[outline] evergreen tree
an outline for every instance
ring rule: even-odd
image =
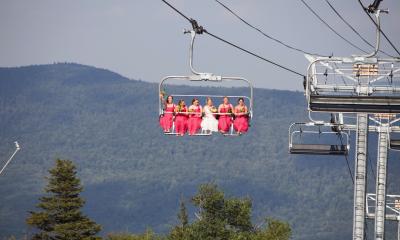
[[[180,222],[182,228],[183,228],[187,227],[188,223],[189,223],[187,211],[184,199],[181,196],[180,205],[180,210],[178,214],[178,218]]]
[[[209,240],[213,240],[217,239],[226,240],[234,239],[236,235],[241,237],[237,239],[250,239],[251,232],[253,228],[251,221],[251,203],[250,199],[226,198],[221,190],[214,184],[205,184],[200,186],[198,193],[192,199],[195,206],[199,208],[199,220],[192,225],[195,233],[196,239]]]
[[[97,240],[102,238],[95,236],[101,230],[101,226],[91,220],[81,212],[81,208],[85,205],[85,201],[79,196],[83,189],[78,178],[76,176],[76,168],[71,160],[64,160],[56,159],[56,165],[53,169],[49,170],[50,176],[46,178],[48,183],[45,189],[46,195],[40,198],[40,203],[36,206],[42,210],[38,212],[30,212],[30,216],[26,220],[27,224],[40,230],[31,238],[34,240]]]
[[[179,221],[179,225],[174,227],[170,233],[168,237],[169,239],[174,240],[190,240],[192,239],[191,234],[191,230],[189,226],[189,223],[187,211],[184,199],[181,196],[179,211],[177,215]]]

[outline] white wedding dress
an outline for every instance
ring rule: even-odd
[[[209,106],[204,106],[204,111],[205,115],[201,123],[201,127],[203,131],[207,131],[218,132],[218,120],[216,119],[211,111],[211,107]]]

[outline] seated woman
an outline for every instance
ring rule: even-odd
[[[172,96],[168,96],[165,102],[162,95],[161,97],[164,105],[164,110],[163,115],[160,116],[160,125],[163,129],[165,133],[168,133],[172,127],[173,124],[174,112],[176,106],[175,105],[173,102],[173,98]]]
[[[233,108],[232,104],[229,103],[229,101],[228,97],[224,97],[223,99],[223,103],[219,105],[218,111],[219,115],[218,126],[219,131],[224,134],[228,132],[231,126],[232,122],[232,118],[231,114],[232,114],[234,109]]]
[[[248,131],[248,125],[249,127],[248,120],[248,110],[245,104],[244,105],[244,100],[243,98],[239,98],[238,100],[238,104],[235,108],[235,118],[234,123],[233,125],[235,130],[239,135]]]
[[[196,98],[195,97],[192,101],[192,105],[190,106],[188,110],[189,110],[188,129],[189,135],[193,135],[197,133],[201,126],[202,118],[202,108],[199,104],[199,100]]]
[[[204,132],[209,133],[214,132],[218,132],[218,121],[215,117],[215,115],[217,112],[218,111],[216,107],[214,106],[212,101],[211,98],[207,97],[206,102],[206,106],[203,107],[204,116],[202,121],[201,123],[201,127]]]
[[[186,133],[187,129],[188,116],[187,112],[187,108],[183,99],[182,99],[180,100],[179,100],[178,104],[175,108],[175,115],[176,113],[175,120],[175,126],[176,132],[178,136],[182,136]]]

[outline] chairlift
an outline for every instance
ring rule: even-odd
[[[367,113],[400,113],[400,59],[395,58],[391,59],[386,59],[359,57],[341,58],[309,57],[311,63],[308,68],[308,73],[306,83],[306,94],[309,110],[319,112],[343,112],[356,113],[360,112]]]
[[[350,146],[349,141],[349,136],[347,132],[341,131],[332,131],[332,129],[340,129],[340,125],[329,123],[320,123],[310,122],[308,123],[294,123],[290,126],[289,131],[289,152],[292,154],[300,154],[323,155],[348,155],[349,150]],[[316,143],[316,137],[320,140]]]
[[[250,122],[253,116],[253,87],[250,81],[241,77],[229,77],[216,75],[209,73],[197,72],[193,67],[193,52],[195,37],[198,32],[194,30],[191,31],[186,31],[183,33],[191,33],[191,38],[190,49],[189,64],[192,74],[185,76],[167,76],[162,79],[159,84],[159,114],[161,118],[165,114],[177,114],[173,112],[166,112],[164,101],[162,97],[166,95],[176,98],[188,99],[193,98],[206,98],[206,97],[223,99],[225,97],[238,99],[243,98],[246,103],[248,111],[247,115],[250,127]],[[185,94],[167,92],[167,95],[164,90],[169,81],[177,81],[182,82],[182,84],[190,82],[205,83],[205,86],[209,82],[220,84],[222,86],[226,86],[225,84],[229,82],[238,83],[240,82],[245,83],[249,90],[246,94],[240,95],[232,95],[228,96],[203,93],[199,94]],[[221,135],[226,136],[238,136],[242,135],[234,131],[233,123],[231,125],[229,131]],[[212,132],[200,130],[191,136],[211,136]],[[173,122],[172,127],[168,132],[164,132],[165,135],[178,135],[176,129],[175,122]],[[229,113],[215,113],[215,115],[225,115]]]

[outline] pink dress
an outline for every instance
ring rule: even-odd
[[[225,114],[219,116],[218,125],[218,129],[223,132],[228,132],[230,129],[232,123],[232,119],[230,115],[225,115]],[[220,109],[220,113],[228,113],[229,111],[233,112],[233,107],[230,103],[228,106],[222,105],[222,107]]]
[[[187,129],[188,115],[183,113],[176,113],[175,122],[175,127],[176,133],[181,134],[179,135],[183,135],[186,133]],[[184,107],[179,111],[182,112],[187,112],[187,108],[185,107]]]
[[[173,113],[176,106],[174,105],[176,104],[168,104],[165,109],[164,112],[163,116],[160,117],[160,125],[163,129],[165,132],[169,132],[172,127],[173,123]]]
[[[236,115],[233,126],[236,132],[239,132],[244,133],[248,131],[248,116],[247,114],[245,115]],[[244,113],[240,111],[242,110],[236,109],[235,108],[235,113],[239,114],[242,113]],[[244,107],[241,109],[245,109]]]
[[[189,114],[188,124],[188,128],[189,134],[190,135],[196,134],[197,132],[201,127],[202,117],[201,111],[201,107],[199,106],[195,106],[194,110],[193,108],[191,108],[195,111],[191,114]]]

